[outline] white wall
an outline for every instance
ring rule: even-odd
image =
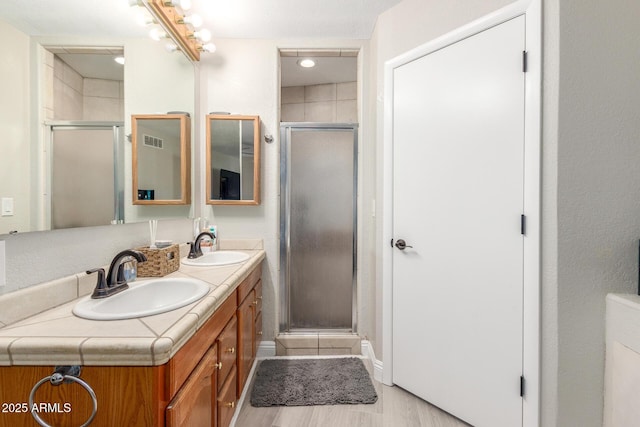
[[[237,238],[263,238],[267,256],[263,270],[263,291],[265,300],[263,310],[264,339],[272,340],[277,330],[279,297],[278,288],[279,234],[279,124],[278,112],[280,99],[279,76],[279,48],[362,48],[362,55],[366,56],[367,41],[356,40],[302,40],[298,41],[218,39],[216,55],[203,55],[200,68],[200,89],[203,96],[201,107],[204,114],[213,111],[225,111],[238,114],[259,115],[261,120],[261,163],[262,203],[258,206],[205,206],[202,215],[209,218],[210,222],[218,225],[221,238],[227,236]],[[361,317],[359,332],[369,336],[371,319]],[[361,293],[372,295],[373,290],[367,278],[360,278]],[[264,144],[264,135],[274,135],[275,141],[271,144]],[[360,306],[361,313],[366,310],[366,301],[373,297],[360,297],[364,301]],[[361,149],[371,142],[361,133]],[[201,169],[204,170],[204,152],[200,153]],[[199,137],[204,140],[204,126]]]
[[[640,33],[640,3],[621,0],[603,2],[595,0],[564,0],[559,2],[559,71],[557,180],[558,330],[558,425],[600,426],[602,421],[603,387],[605,296],[609,292],[635,292],[637,288],[638,239],[640,235]]]
[[[0,102],[0,129],[2,133],[0,137],[0,198],[5,197],[14,198],[14,216],[6,217],[0,217],[0,234],[5,234],[12,230],[24,231],[30,228],[30,204],[29,191],[31,180],[29,164],[30,160],[29,97],[30,89],[29,37],[0,20],[0,40],[3,40],[3,56],[0,62],[0,92],[5,102]]]

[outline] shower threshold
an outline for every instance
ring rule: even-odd
[[[300,330],[279,334],[276,338],[276,356],[295,356],[318,355],[361,355],[361,337],[354,333],[346,331],[342,332],[333,330],[329,331],[314,331]]]

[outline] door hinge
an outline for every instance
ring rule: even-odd
[[[522,54],[522,59],[523,71],[525,74],[528,70],[528,53],[527,51],[523,51]]]
[[[520,396],[523,397],[524,397],[525,385],[525,380],[523,376],[520,376]]]
[[[521,216],[520,226],[521,224],[521,233],[522,235],[526,235],[526,217],[523,213]]]

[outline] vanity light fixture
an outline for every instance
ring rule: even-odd
[[[125,57],[123,56],[118,56],[114,58],[114,61],[121,65],[124,65],[125,61]]]
[[[310,68],[315,66],[316,64],[316,62],[312,59],[308,58],[304,58],[297,61],[297,64],[302,67],[305,68]]]
[[[161,24],[167,33],[167,37],[171,38],[175,44],[176,48],[182,51],[193,61],[199,61],[200,57],[200,52],[211,52],[215,51],[215,46],[206,44],[212,39],[210,30],[200,28],[204,21],[199,15],[184,13],[191,8],[191,0],[142,0],[143,4],[157,22]],[[162,39],[155,34],[156,37],[151,36],[156,40]]]

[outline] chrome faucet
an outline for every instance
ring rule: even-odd
[[[92,299],[105,298],[124,290],[129,287],[124,276],[124,269],[123,264],[127,257],[133,257],[139,262],[143,262],[147,261],[146,256],[140,252],[132,250],[124,250],[116,255],[111,262],[108,273],[105,280],[105,272],[103,268],[99,268],[86,271],[87,274],[98,273],[97,285],[91,297]]]
[[[210,232],[206,231],[200,233],[196,238],[194,242],[188,242],[191,246],[188,256],[189,259],[194,259],[202,256],[203,254],[201,248],[201,242],[203,238],[208,236],[212,239],[215,239],[215,235]]]

